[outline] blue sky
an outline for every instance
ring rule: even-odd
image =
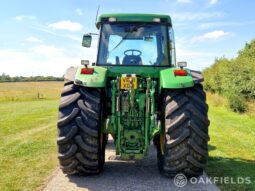
[[[254,13],[255,1],[227,0],[159,0],[155,1],[149,0],[125,0],[121,1],[113,0],[102,1],[94,0],[61,0],[56,1],[50,0],[39,1],[33,0],[11,1],[3,0],[0,3],[0,22],[1,26],[0,45],[0,73],[4,72],[12,76],[17,75],[29,76],[34,75],[48,75],[61,76],[68,66],[72,66],[79,65],[81,59],[90,59],[92,63],[95,59],[97,44],[96,39],[94,39],[92,49],[86,49],[81,46],[81,38],[84,33],[93,32],[97,32],[95,25],[96,10],[100,3],[100,13],[151,13],[168,14],[172,17],[175,34],[178,61],[187,61],[189,68],[200,70],[211,65],[216,57],[220,57],[224,56],[228,58],[235,57],[240,49],[248,42],[255,37],[255,15]]]

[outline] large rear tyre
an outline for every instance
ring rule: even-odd
[[[209,122],[207,112],[208,114],[208,107],[206,103],[206,95],[201,84],[198,84],[191,88],[176,90],[167,90],[164,95],[163,102],[164,108],[163,106],[162,133],[155,137],[158,153],[158,164],[160,172],[165,175],[172,177],[179,173],[183,173],[188,177],[197,177],[201,175],[206,165],[208,154],[208,143],[209,139],[208,130]]]
[[[61,100],[59,108],[58,131],[58,137],[57,141],[58,149],[58,156],[60,167],[65,174],[96,174],[102,171],[105,158],[105,135],[100,132],[100,124],[102,117],[102,93],[100,89],[92,88],[88,88],[77,86],[71,82],[66,82],[61,96]]]

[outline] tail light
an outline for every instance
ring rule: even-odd
[[[82,68],[81,70],[81,74],[85,74],[85,75],[89,74],[90,75],[94,73],[94,68]]]
[[[187,76],[187,74],[188,74],[186,70],[174,70],[174,75],[177,76]]]

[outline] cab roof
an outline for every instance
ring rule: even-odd
[[[118,22],[156,22],[155,20],[161,19],[157,22],[163,23],[161,22],[166,23],[170,25],[172,25],[171,18],[169,15],[150,14],[127,13],[121,13],[117,14],[103,14],[99,16],[96,25],[98,29],[99,29],[103,21],[109,21],[110,18],[114,19],[115,17],[117,23]]]

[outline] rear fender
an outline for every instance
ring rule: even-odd
[[[69,81],[73,81],[76,85],[78,85],[86,87],[105,87],[106,83],[106,81],[107,69],[102,67],[94,66],[89,66],[90,68],[94,68],[94,73],[92,74],[81,74],[81,69],[85,67],[83,66],[80,66],[76,67],[72,67],[68,68],[65,75],[64,74],[64,79]]]
[[[160,89],[177,89],[193,87],[196,83],[201,83],[203,80],[202,74],[200,72],[187,69],[184,69],[187,71],[188,75],[186,76],[175,76],[174,74],[174,70],[180,68],[171,68],[167,69],[160,71]]]

